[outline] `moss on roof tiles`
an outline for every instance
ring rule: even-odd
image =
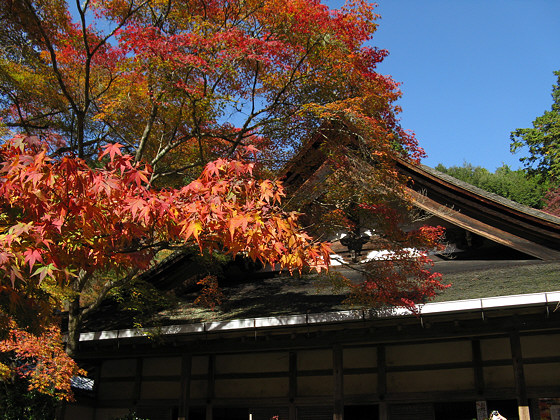
[[[327,312],[345,309],[350,306],[344,304],[345,294],[322,282],[314,275],[295,277],[283,275],[267,279],[242,281],[224,286],[223,291],[226,297],[223,303],[213,310],[202,308],[193,304],[196,294],[185,295],[175,307],[161,312],[157,318],[160,322],[168,323],[199,322],[273,316]]]
[[[343,302],[346,296],[341,291],[335,290],[325,282],[319,282],[317,276],[309,275],[300,278],[281,276],[262,280],[241,282],[224,287],[224,292],[227,298],[224,303],[213,310],[206,309],[192,305],[195,295],[185,296],[182,302],[175,307],[160,313],[158,317],[160,322],[169,323],[198,322],[299,314],[327,312],[347,309],[351,306]],[[545,263],[533,260],[523,261],[507,261],[449,261],[436,264],[435,269],[443,271],[443,283],[452,284],[432,300],[436,302],[497,296],[552,291],[560,289],[560,263]]]
[[[194,291],[176,296],[174,305],[153,315],[143,326],[150,326],[243,319],[261,317],[330,312],[352,308],[344,302],[345,294],[317,276],[313,275],[294,277],[285,274],[267,278],[247,278],[223,284],[223,291],[226,296],[224,302],[213,310],[198,306],[193,303],[197,295]],[[451,283],[450,287],[441,292],[433,301],[437,302],[560,290],[560,262],[548,263],[535,260],[518,261],[504,260],[453,260],[436,262],[434,269],[443,273],[443,283]],[[88,325],[88,330],[129,328],[133,326],[130,316],[125,313],[115,316],[115,308],[113,307],[104,315],[99,313],[92,324]],[[338,267],[346,276],[357,276],[351,269]]]
[[[443,283],[451,283],[451,286],[438,295],[434,300],[436,302],[519,294],[543,292],[560,290],[560,262],[549,263],[534,261],[502,261],[498,262],[488,261],[477,268],[467,270],[444,273],[443,278]]]

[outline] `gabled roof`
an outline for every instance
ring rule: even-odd
[[[80,342],[100,340],[146,337],[151,333],[170,335],[215,332],[244,329],[261,329],[286,326],[304,326],[333,323],[413,316],[411,312],[403,308],[393,308],[385,310],[373,310],[357,309],[331,312],[327,313],[312,313],[238,319],[223,321],[210,321],[197,323],[170,325],[162,327],[141,329],[137,328],[84,333],[80,334]],[[480,312],[508,308],[518,308],[536,306],[554,311],[560,302],[560,291],[552,292],[512,295],[445,302],[429,303],[417,306],[421,315],[440,315],[467,312]]]
[[[231,333],[241,331],[254,331],[255,337],[257,333],[288,328],[293,329],[327,327],[335,324],[344,325],[362,323],[366,321],[376,321],[382,323],[404,320],[416,323],[430,322],[435,317],[444,317],[451,320],[468,317],[479,317],[513,314],[517,314],[521,311],[533,311],[553,313],[560,303],[560,292],[556,291],[467,299],[430,303],[418,305],[418,316],[403,308],[364,309],[358,308],[344,310],[320,311],[309,310],[295,313],[254,315],[250,317],[219,317],[202,319],[189,323],[173,323],[145,328],[127,328],[85,332],[80,335],[80,342],[84,344],[102,342],[145,340],[154,334],[162,339],[173,339],[174,337],[203,335],[207,340],[211,334]]]
[[[560,218],[520,204],[483,190],[423,165],[417,165],[400,159],[397,163],[400,172],[409,178],[409,192],[412,196],[416,206],[450,223],[491,240],[542,260],[560,260]]]
[[[409,179],[409,192],[418,207],[452,224],[542,260],[555,261],[436,261],[434,270],[443,274],[443,283],[453,283],[451,287],[442,291],[436,298],[437,303],[422,306],[423,314],[452,314],[481,311],[485,308],[544,307],[554,310],[560,298],[558,292],[548,293],[559,288],[556,274],[560,269],[560,219],[484,191],[427,167],[402,160],[397,162],[398,169]],[[196,292],[179,295],[175,307],[156,314],[154,321],[158,331],[172,335],[215,332],[230,329],[255,329],[294,325],[306,326],[314,324],[365,319],[374,315],[360,309],[347,312],[348,307],[342,302],[346,296],[326,286],[320,289],[315,276],[294,277],[285,275],[276,276],[243,278],[228,285],[225,290],[227,302],[213,311],[193,306]],[[330,174],[319,145],[325,136],[318,136],[316,141],[308,143],[284,170],[285,183],[295,191],[313,191],[320,195],[320,180]],[[174,254],[147,275],[158,279],[159,285],[171,292],[173,284],[194,274],[185,255]],[[80,339],[87,342],[106,339],[135,338],[146,333],[130,330],[131,324],[95,325]],[[378,315],[392,317],[409,317],[410,313],[391,309]],[[345,275],[353,276],[351,268],[341,267]],[[506,298],[495,298],[501,295],[511,295]]]
[[[426,166],[400,159],[395,163],[400,172],[409,179],[408,192],[417,207],[451,224],[518,251],[541,260],[552,261],[560,260],[560,218],[514,202],[461,181]],[[323,127],[310,141],[306,143],[286,167],[282,173],[284,181],[292,195],[296,197],[304,197],[309,200],[321,194],[321,189],[324,179],[330,175],[330,169],[326,163],[326,157],[321,148],[324,143],[328,141],[331,132],[329,127]]]
[[[193,304],[199,290],[181,290],[181,280],[187,279],[191,273],[188,263],[178,266],[171,258],[168,265],[163,263],[158,273],[153,273],[164,293],[173,295],[174,305],[153,314],[144,326],[160,328],[171,325],[218,323],[225,323],[238,319],[251,320],[259,318],[303,316],[307,314],[334,313],[349,310],[362,310],[361,308],[344,302],[346,295],[344,290],[335,290],[330,280],[311,273],[300,277],[282,273],[274,275],[270,272],[266,278],[248,274],[222,284],[225,297],[224,303],[212,310]],[[504,260],[500,261],[436,261],[434,269],[443,274],[443,283],[453,285],[443,290],[435,297],[434,302],[449,302],[467,299],[477,300],[505,295],[532,294],[543,294],[560,289],[557,274],[560,269],[560,262],[549,263],[536,260],[522,260],[514,261]],[[110,306],[99,312],[86,327],[86,331],[114,330],[131,328],[133,323],[129,316],[115,316],[116,306]],[[361,275],[350,266],[332,268],[333,273],[339,272],[351,279]],[[393,311],[386,308],[383,313],[391,312],[395,316],[408,315],[408,311]]]

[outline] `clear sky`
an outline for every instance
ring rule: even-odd
[[[404,128],[412,130],[429,157],[422,162],[432,167],[442,162],[445,166],[462,165],[464,161],[493,170],[505,163],[515,169],[521,166],[519,153],[512,155],[509,151],[509,134],[513,129],[531,127],[531,122],[552,105],[551,88],[556,79],[552,71],[560,69],[560,0],[378,0],[377,12],[382,16],[372,45],[386,49],[391,53],[379,67],[379,73],[392,75],[394,80],[402,83],[403,98],[399,102],[403,109],[401,121]]]

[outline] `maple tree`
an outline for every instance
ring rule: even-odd
[[[298,214],[280,209],[280,201],[284,194],[282,186],[278,182],[255,179],[252,175],[254,163],[222,159],[209,163],[198,178],[180,189],[153,189],[148,186],[150,168],[133,162],[133,156],[122,154],[120,144],[107,146],[100,155],[102,167],[96,169],[89,166],[82,160],[69,155],[52,158],[48,156],[49,144],[32,137],[17,136],[0,146],[0,273],[0,314],[12,325],[10,334],[22,337],[29,321],[25,315],[31,312],[39,327],[49,324],[53,317],[53,308],[68,309],[68,337],[66,349],[70,357],[76,354],[81,324],[85,316],[99,306],[110,291],[132,280],[151,263],[157,250],[175,245],[183,246],[194,245],[205,251],[219,250],[234,255],[241,254],[264,263],[295,269],[310,265],[321,271],[328,259],[329,245],[315,242],[298,225]],[[3,351],[13,350],[17,340],[10,338],[0,346]],[[49,369],[40,372],[43,379],[49,376]],[[68,374],[76,371],[68,368]]]
[[[286,187],[291,194],[290,203],[305,213],[304,219],[308,223],[310,231],[317,237],[341,238],[341,233],[350,240],[341,239],[341,244],[355,249],[355,242],[367,243],[367,254],[360,258],[361,264],[351,266],[353,270],[361,273],[361,281],[340,278],[338,284],[346,287],[349,292],[348,303],[371,307],[401,306],[417,312],[416,304],[425,302],[448,286],[441,283],[442,275],[431,270],[433,263],[429,257],[430,253],[443,249],[442,238],[444,231],[443,227],[420,225],[423,216],[413,210],[413,200],[407,188],[407,181],[394,164],[398,156],[388,151],[371,156],[370,152],[363,148],[361,141],[350,132],[344,141],[334,142],[330,130],[321,132],[316,144],[312,144],[287,167],[285,172],[290,174]],[[318,142],[323,144],[317,148]]]
[[[30,333],[20,328],[12,320],[8,338],[0,342],[0,351],[6,353],[15,352],[14,365],[11,369],[5,364],[0,364],[0,368],[4,370],[2,379],[15,374],[29,380],[29,390],[36,390],[41,393],[63,400],[72,400],[72,395],[70,378],[79,375],[86,375],[85,371],[79,368],[75,362],[65,352],[62,343],[60,329],[56,326],[50,326],[40,335]]]
[[[545,196],[546,201],[546,205],[543,209],[543,211],[560,217],[560,190],[558,188],[549,190]]]
[[[29,135],[65,137],[70,148],[83,158],[94,157],[100,145],[118,142],[138,161],[144,160],[154,168],[153,179],[172,174],[193,179],[207,162],[217,157],[231,156],[240,145],[256,145],[261,151],[261,161],[267,161],[273,167],[281,166],[307,135],[327,119],[345,119],[355,127],[367,126],[376,137],[377,144],[385,147],[386,143],[415,152],[414,138],[400,129],[394,114],[397,109],[392,103],[399,95],[396,84],[388,77],[376,73],[375,66],[387,55],[386,51],[364,46],[376,29],[374,7],[364,0],[352,0],[339,10],[332,10],[316,0],[253,0],[247,1],[215,0],[193,1],[120,0],[76,2],[71,13],[65,1],[25,0],[6,0],[0,3],[0,15],[4,24],[0,31],[0,115],[7,126]]]
[[[407,306],[436,292],[438,279],[424,269],[425,257],[410,256],[409,245],[423,250],[436,246],[438,231],[423,229],[413,233],[400,230],[398,217],[388,217],[394,204],[406,209],[409,201],[395,166],[396,158],[417,160],[424,154],[412,134],[401,128],[397,116],[398,85],[388,76],[377,74],[376,67],[388,52],[364,45],[371,40],[377,26],[374,6],[363,0],[351,0],[335,11],[315,0],[118,0],[74,2],[71,9],[63,0],[4,0],[0,2],[0,110],[1,126],[21,134],[3,133],[1,200],[0,266],[4,273],[1,291],[8,303],[3,306],[20,327],[30,322],[27,313],[39,313],[39,321],[52,316],[52,308],[68,301],[69,325],[68,354],[75,355],[80,321],[99,304],[110,290],[133,279],[152,262],[155,250],[185,241],[206,250],[217,249],[291,267],[324,263],[329,246],[315,244],[299,227],[297,214],[282,210],[279,201],[283,195],[282,185],[263,176],[284,165],[319,128],[329,127],[328,160],[333,174],[327,184],[329,201],[316,221],[333,220],[333,227],[349,228],[341,220],[359,224],[367,213],[372,225],[388,230],[377,244],[400,256],[371,267],[368,286],[358,295]],[[249,147],[265,165],[257,170],[252,163],[231,159]],[[211,277],[204,286],[213,291]],[[362,285],[348,285],[358,292]]]

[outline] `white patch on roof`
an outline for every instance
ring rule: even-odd
[[[414,248],[405,248],[406,253],[402,254],[398,254],[393,251],[386,250],[374,251],[369,252],[366,258],[361,262],[366,262],[374,260],[388,260],[408,258],[417,258],[425,254]]]
[[[331,254],[330,257],[330,266],[341,266],[344,262],[344,258],[337,254]]]

